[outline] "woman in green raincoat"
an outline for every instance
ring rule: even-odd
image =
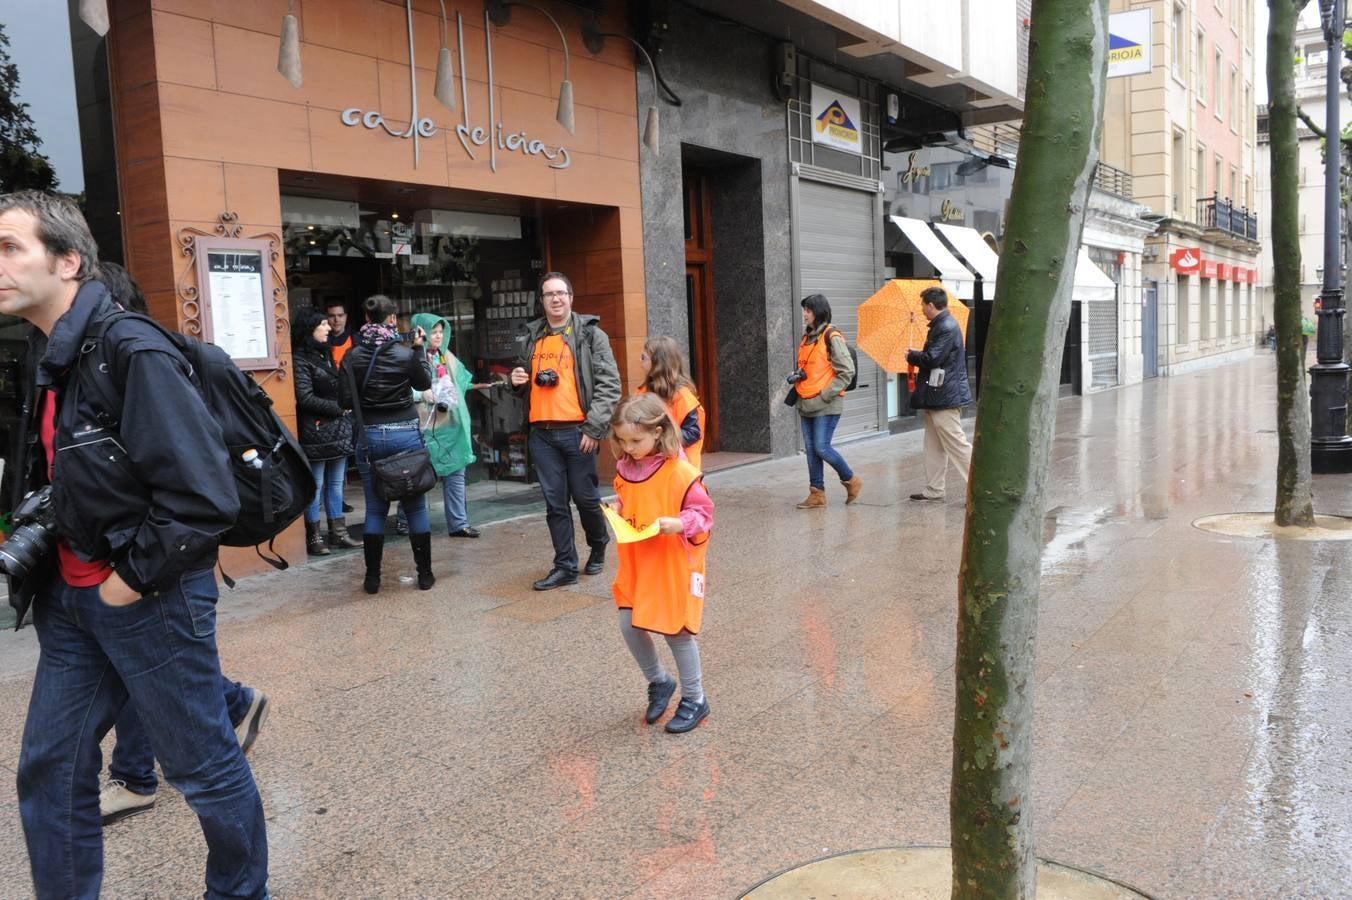
[[[433,467],[442,481],[448,531],[451,538],[478,538],[481,532],[469,525],[466,507],[465,468],[475,461],[472,445],[470,416],[466,403],[467,392],[477,387],[469,370],[448,350],[451,333],[450,323],[445,319],[430,313],[417,313],[410,318],[413,329],[421,328],[428,335],[425,350],[433,381],[432,390],[414,392],[424,436]]]

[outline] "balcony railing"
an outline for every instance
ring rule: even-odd
[[[1256,241],[1258,234],[1257,216],[1251,213],[1245,208],[1235,206],[1230,198],[1221,198],[1217,195],[1197,200],[1197,223],[1203,227],[1216,228],[1240,238]]]
[[[1095,167],[1093,186],[1105,192],[1128,200],[1133,199],[1133,192],[1132,175],[1126,171],[1099,161]]]

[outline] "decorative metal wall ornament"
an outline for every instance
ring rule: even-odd
[[[560,86],[559,100],[556,117],[558,122],[571,134],[575,134],[575,121],[573,105],[573,89],[571,81],[571,58],[565,34],[558,22],[546,9],[524,0],[489,0],[485,7],[487,19],[500,28],[510,22],[510,7],[517,6],[531,9],[548,19],[558,32],[562,45],[564,60],[564,74]]]
[[[266,355],[235,361],[240,368],[252,372],[266,371],[258,381],[262,384],[274,377],[284,380],[287,376],[288,359],[281,348],[289,347],[289,327],[285,279],[280,267],[283,260],[280,234],[268,232],[242,237],[243,228],[235,212],[225,211],[219,214],[216,226],[210,233],[193,227],[182,227],[177,234],[180,254],[188,260],[176,279],[175,288],[179,302],[178,315],[181,333],[203,340],[221,343],[224,336],[213,334],[208,313],[212,297],[203,295],[209,254],[224,251],[237,251],[256,255],[265,265],[259,275],[273,321]]]
[[[584,41],[592,53],[600,53],[604,45],[604,38],[614,37],[630,42],[646,61],[652,75],[653,93],[653,101],[646,113],[643,141],[644,146],[655,155],[660,154],[660,126],[659,113],[656,104],[661,97],[658,72],[653,59],[645,47],[631,36],[623,34],[602,32],[591,23],[584,27]],[[668,89],[672,99],[668,101],[677,106],[681,105],[680,100]]]
[[[484,17],[489,127],[471,125],[465,63],[463,16],[457,11],[457,40],[459,52],[462,121],[455,129],[460,144],[471,160],[477,159],[474,148],[488,145],[490,170],[497,172],[497,151],[518,152],[527,157],[540,156],[548,160],[549,169],[567,169],[571,163],[570,154],[564,145],[552,146],[539,139],[533,139],[524,131],[508,131],[504,123],[497,119],[493,71],[492,32],[489,7],[485,6]],[[369,130],[382,129],[392,137],[414,139],[414,168],[420,164],[419,139],[432,137],[440,130],[430,117],[419,117],[417,103],[418,95],[414,54],[412,2],[406,0],[409,53],[411,108],[408,128],[402,131],[390,126],[381,112],[354,107],[341,110],[340,117],[343,124],[352,127],[360,125]],[[550,16],[559,31],[565,50],[565,79],[560,86],[559,123],[573,132],[572,84],[569,80],[570,60],[562,30]],[[449,48],[445,47],[443,37],[443,46],[439,52],[437,98],[453,110],[453,79],[441,79],[442,61],[451,62]]]
[[[456,108],[454,82],[451,53],[447,45],[447,18],[444,0],[439,0],[441,12],[440,25],[440,33],[441,43],[438,56],[434,94],[440,102],[453,112]]]
[[[302,72],[299,45],[299,35],[298,22],[294,14],[294,0],[288,0],[288,11],[283,19],[277,69],[290,83],[295,88],[300,88],[302,84]]]
[[[107,0],[80,0],[79,7],[79,17],[84,22],[96,33],[100,36],[106,35],[109,30],[110,24]]]

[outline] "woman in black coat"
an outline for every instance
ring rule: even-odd
[[[322,310],[309,308],[298,311],[292,326],[294,380],[296,395],[299,440],[310,462],[318,490],[305,515],[307,550],[312,556],[330,554],[320,527],[321,504],[326,508],[328,523],[328,544],[341,548],[355,548],[362,545],[349,537],[342,511],[347,459],[353,448],[352,420],[342,404],[338,369],[335,365],[327,342],[330,325]]]

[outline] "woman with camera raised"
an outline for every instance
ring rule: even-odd
[[[328,341],[330,323],[322,310],[306,308],[298,311],[292,324],[293,366],[299,441],[311,465],[317,487],[315,498],[304,514],[308,554],[320,556],[330,554],[329,547],[354,548],[361,546],[348,535],[343,515],[343,493],[346,477],[347,457],[353,450],[352,423],[341,403],[340,378]],[[321,506],[327,514],[328,534],[327,546],[320,525]]]
[[[798,407],[809,474],[809,496],[796,506],[800,509],[822,508],[827,505],[824,483],[824,462],[834,469],[846,491],[846,504],[856,501],[862,487],[862,480],[832,446],[832,437],[844,409],[844,391],[854,377],[854,362],[844,337],[831,323],[831,306],[823,294],[811,294],[801,301],[804,332],[797,354],[797,369],[786,379],[791,386],[786,402]]]
[[[377,493],[372,464],[424,447],[412,391],[430,390],[433,381],[422,351],[426,332],[415,328],[411,335],[401,335],[397,330],[397,309],[394,301],[383,295],[372,295],[363,304],[367,322],[360,330],[357,344],[344,355],[342,385],[345,399],[351,395],[350,385],[355,382],[358,422],[360,429],[356,455],[365,495],[364,547],[366,570],[363,586],[368,595],[377,593],[380,587],[385,525],[390,503]],[[419,494],[402,501],[411,528],[409,537],[416,566],[418,589],[429,590],[435,581],[431,568],[430,529],[425,495]],[[413,346],[401,343],[406,336]]]

